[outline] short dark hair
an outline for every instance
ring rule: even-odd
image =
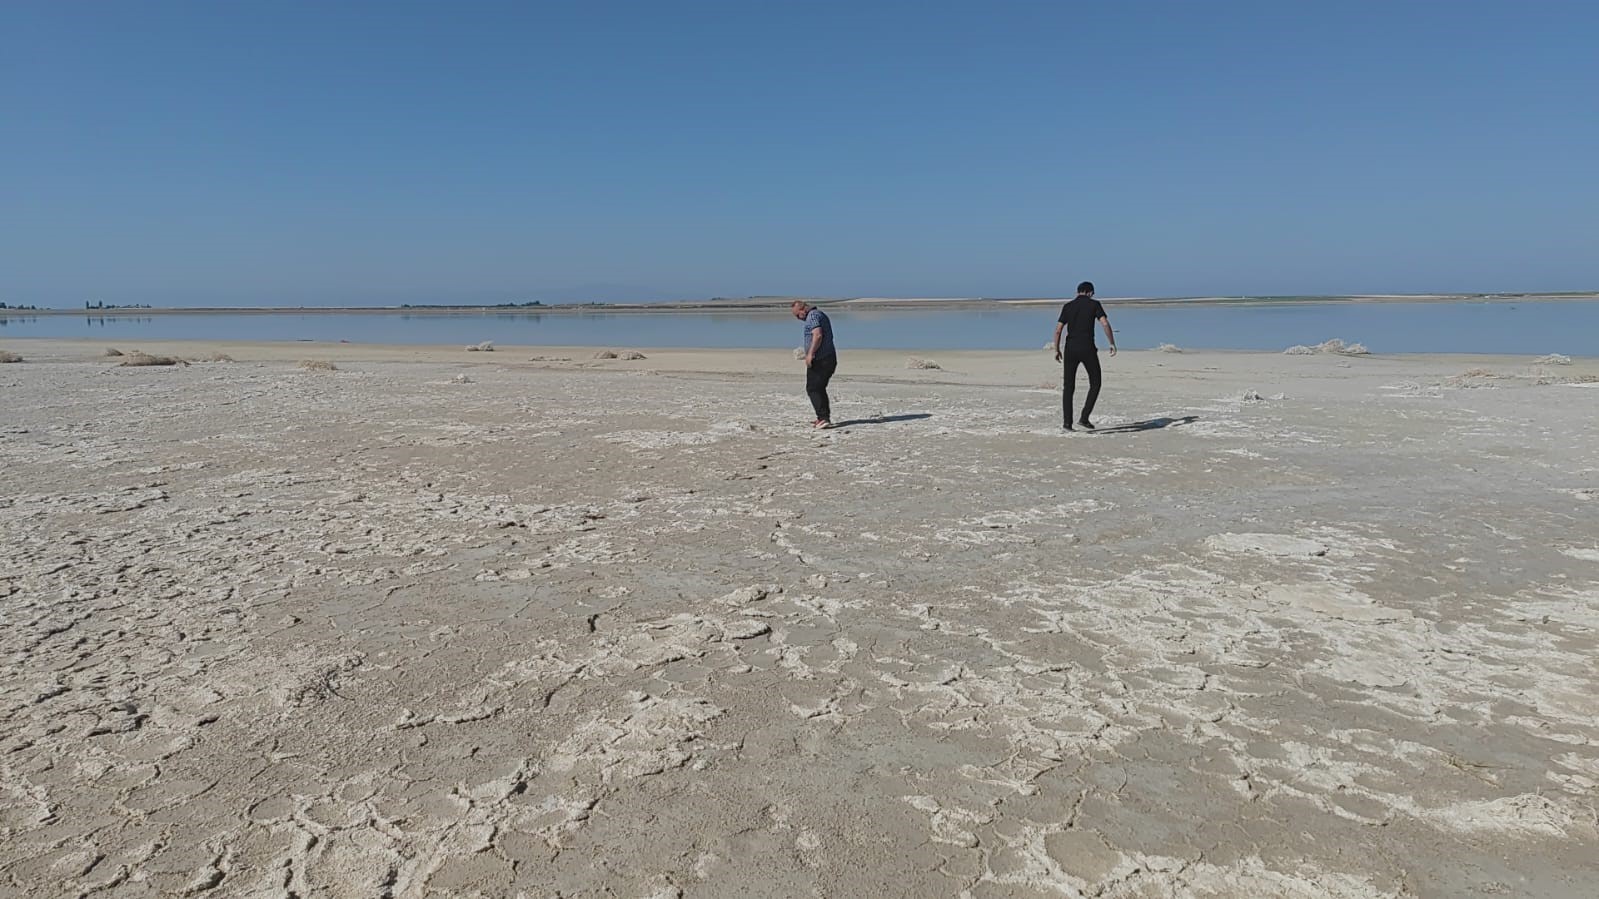
[[[1077,294],[1082,295],[1092,293],[1096,290],[1093,283],[1089,281],[1082,281],[1077,287]]]

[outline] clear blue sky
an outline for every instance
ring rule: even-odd
[[[1105,296],[1599,289],[1599,2],[920,2],[688,3],[10,2],[0,5],[0,300],[70,307],[87,300],[164,305],[339,304],[705,297],[713,295],[1060,295],[1090,277]]]

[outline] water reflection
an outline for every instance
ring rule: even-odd
[[[139,316],[118,315],[114,316],[85,316],[85,322],[88,327],[107,327],[113,325],[120,325],[124,323],[150,323],[154,321],[154,316]]]

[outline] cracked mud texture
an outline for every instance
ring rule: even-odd
[[[1036,385],[1059,371],[1039,353],[939,353],[942,370],[906,372],[900,353],[847,353],[834,389],[838,431],[812,433],[798,370],[785,353],[652,351],[647,363],[595,360],[581,349],[533,364],[515,347],[464,365],[455,350],[318,347],[338,371],[297,370],[304,346],[167,344],[149,349],[193,358],[222,348],[240,362],[123,369],[99,359],[100,345],[38,342],[0,376],[0,613],[0,896],[814,896],[1137,897],[1591,896],[1599,877],[1599,394],[1587,359],[1550,373],[1502,358],[1492,390],[1451,385],[1475,360],[1131,353],[1109,360],[1097,434],[1059,432],[1059,396]]]

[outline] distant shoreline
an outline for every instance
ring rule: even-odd
[[[0,315],[37,316],[86,315],[92,317],[167,315],[400,314],[429,315],[543,315],[668,313],[764,312],[781,311],[797,298],[824,308],[871,311],[946,309],[962,310],[1048,306],[1061,303],[1070,298],[916,298],[912,299],[779,297],[738,300],[675,301],[656,303],[573,303],[532,306],[468,305],[307,307],[301,306],[103,308],[79,309],[0,309]],[[1502,303],[1580,301],[1599,300],[1599,293],[1539,293],[1531,294],[1468,294],[1204,297],[1101,297],[1108,304],[1160,307],[1193,306],[1237,306],[1328,305],[1362,303]]]

